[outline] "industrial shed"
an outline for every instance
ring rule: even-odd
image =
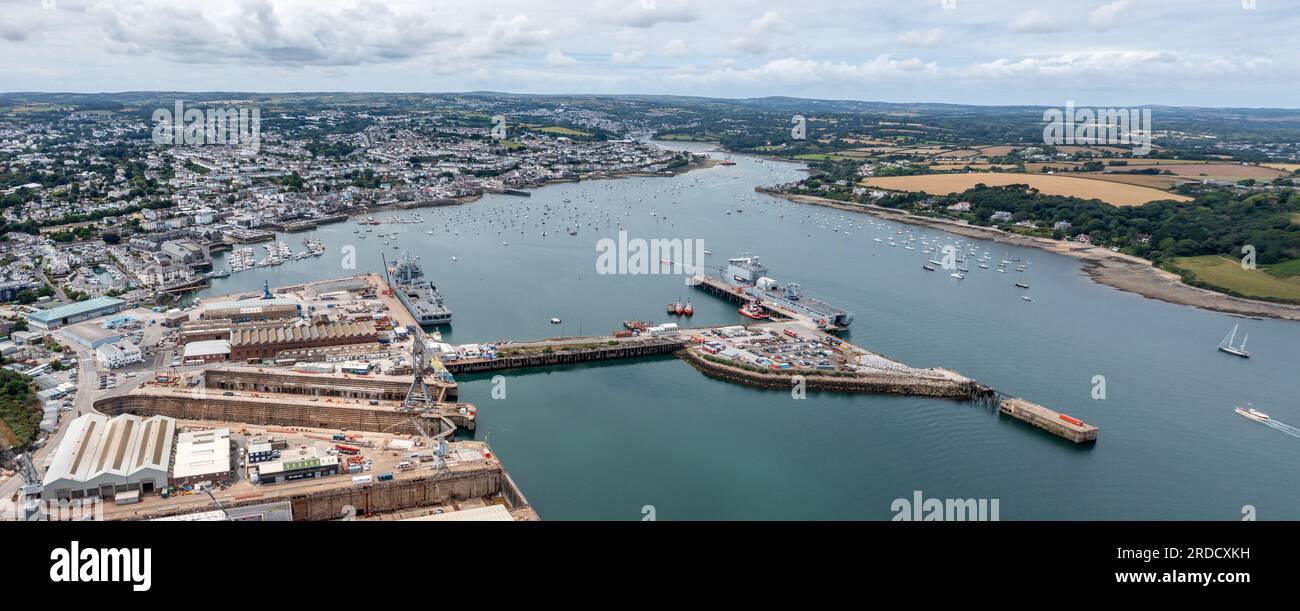
[[[150,493],[167,485],[176,426],[174,418],[155,416],[145,419],[129,414],[110,417],[90,412],[71,421],[45,475],[43,499],[73,499],[95,497],[110,499],[120,492]]]

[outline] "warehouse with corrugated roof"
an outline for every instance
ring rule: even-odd
[[[274,298],[272,299],[250,299],[204,303],[199,317],[203,320],[217,320],[226,319],[236,322],[245,322],[284,319],[293,319],[301,317],[301,304],[296,300],[285,298]]]
[[[146,419],[128,413],[111,417],[90,412],[71,421],[45,475],[42,497],[48,499],[76,499],[94,497],[109,499],[120,493],[146,494],[167,486],[176,427],[175,419],[164,416],[153,416]]]
[[[278,327],[258,326],[237,326],[232,329],[230,337],[230,360],[244,363],[250,359],[271,359],[284,350],[376,342],[378,338],[378,332],[372,320],[346,323],[304,324],[291,324]]]
[[[34,312],[27,315],[28,323],[32,328],[48,331],[86,320],[118,312],[125,308],[126,302],[117,298],[106,296],[101,296],[92,299],[51,308],[47,310]]]

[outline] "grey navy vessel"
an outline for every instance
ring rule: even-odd
[[[444,303],[441,294],[424,275],[422,270],[408,251],[390,266],[385,258],[384,267],[387,280],[401,302],[420,325],[442,325],[451,323],[452,312]]]
[[[790,309],[800,311],[812,318],[842,327],[848,327],[854,320],[853,313],[822,301],[803,295],[800,286],[796,283],[788,283],[783,287],[768,275],[768,269],[760,263],[758,256],[743,256],[729,259],[727,265],[722,271],[722,279],[739,288],[747,294],[763,301],[774,302]]]

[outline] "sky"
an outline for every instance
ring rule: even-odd
[[[896,102],[1061,105],[1067,100],[1094,105],[1154,105],[1300,108],[1300,0],[447,0],[0,0],[0,91],[319,91],[664,94],[738,98],[775,96]]]

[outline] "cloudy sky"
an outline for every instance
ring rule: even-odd
[[[1061,105],[1066,99],[1093,105],[1169,104],[1191,106],[1300,107],[1300,0],[486,0],[0,0],[0,91],[238,90],[243,91],[502,91],[536,93],[629,93],[748,97],[774,95],[883,101]]]

